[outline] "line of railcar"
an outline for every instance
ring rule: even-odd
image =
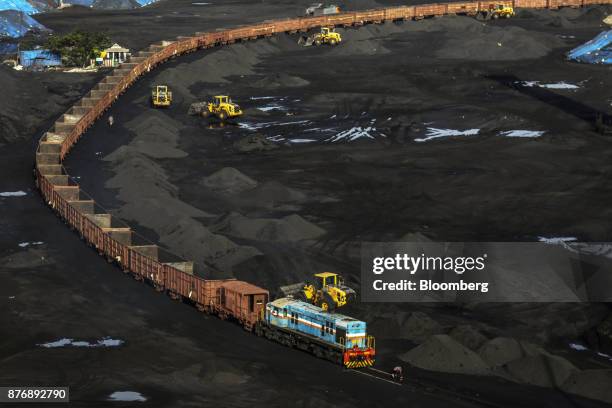
[[[58,119],[40,140],[36,154],[35,180],[44,199],[68,225],[79,233],[82,239],[102,255],[138,280],[147,282],[159,291],[164,291],[174,298],[187,300],[204,312],[213,313],[224,319],[234,319],[247,329],[276,341],[299,348],[349,367],[366,366],[373,362],[375,353],[373,341],[365,332],[365,323],[344,316],[322,313],[312,306],[289,299],[270,301],[268,291],[246,282],[233,279],[219,280],[207,280],[193,274],[193,263],[186,261],[164,260],[157,245],[139,245],[134,239],[134,233],[129,227],[115,225],[111,214],[99,211],[94,201],[84,195],[79,186],[69,177],[61,163],[80,137],[112,104],[136,80],[170,58],[201,49],[264,37],[283,32],[295,33],[323,26],[356,26],[387,21],[415,19],[452,14],[475,14],[490,7],[492,3],[508,5],[518,8],[543,8],[576,7],[598,4],[612,4],[612,0],[501,0],[503,1],[435,3],[342,13],[333,15],[267,21],[259,24],[197,34],[191,37],[180,37],[173,41],[161,41],[136,54],[105,77],[85,96]],[[357,334],[357,343],[348,339]]]

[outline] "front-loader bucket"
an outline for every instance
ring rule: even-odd
[[[306,47],[312,45],[314,41],[314,37],[312,36],[301,36],[299,40],[298,41],[298,45],[301,45]]]
[[[285,296],[295,295],[303,289],[306,283],[305,282],[301,282],[299,283],[283,286],[279,288],[282,294]]]

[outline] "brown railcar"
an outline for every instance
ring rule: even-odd
[[[547,4],[547,0],[514,0],[514,7],[517,8],[546,8]]]
[[[557,6],[558,7],[566,7],[577,8],[583,6],[583,0],[556,0]]]
[[[235,281],[235,279],[215,280],[208,280],[194,276],[195,282],[195,290],[191,300],[195,301],[197,309],[208,313],[212,313],[216,310],[216,306],[219,304],[220,288],[225,282]]]
[[[149,280],[159,277],[160,273],[163,273],[161,264],[152,258],[142,254],[130,247],[129,256],[129,270],[135,275],[137,279],[142,280],[148,279]]]
[[[423,5],[415,5],[415,18],[420,19],[428,17],[440,16],[446,13],[446,4],[427,4]]]
[[[385,10],[385,19],[393,21],[396,20],[403,20],[410,19],[414,17],[414,6],[405,6],[399,7],[389,8]]]
[[[368,10],[361,12],[357,12],[357,17],[359,20],[364,22],[379,23],[385,20],[385,10]]]
[[[222,284],[219,290],[219,302],[215,310],[222,319],[232,317],[239,321],[247,330],[252,330],[255,324],[260,318],[267,302],[269,299],[269,292],[266,290],[246,282],[240,281],[230,281]]]
[[[129,247],[118,241],[114,239],[106,232],[103,236],[103,244],[104,252],[108,258],[116,262],[124,269],[128,266],[129,262]]]
[[[191,300],[196,290],[196,282],[198,278],[168,265],[164,265],[165,283],[166,289],[173,298],[177,298],[181,296]]]
[[[356,13],[342,13],[328,16],[328,26],[351,26],[355,23],[356,19]],[[296,30],[300,29],[298,27]]]
[[[74,229],[78,230],[78,231],[82,230],[82,221],[84,217],[83,216],[78,210],[68,203],[67,204],[67,215],[66,220],[69,225]]]
[[[480,9],[479,6],[479,2],[474,2],[452,3],[448,3],[446,12],[449,14],[462,14],[473,15],[477,14]]]
[[[82,223],[82,231],[85,241],[89,243],[94,247],[102,251],[103,251],[104,246],[103,236],[104,234],[101,227],[98,226],[95,222],[85,216]]]

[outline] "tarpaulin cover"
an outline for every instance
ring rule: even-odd
[[[17,44],[15,43],[7,43],[4,42],[0,43],[0,55],[13,54],[17,53]]]
[[[64,4],[68,4],[77,5],[83,6],[90,7],[94,1],[95,0],[64,0]]]
[[[567,59],[594,64],[612,64],[612,29],[601,33],[593,39],[578,47],[570,51],[567,55]]]
[[[25,0],[0,0],[0,11],[5,10],[14,10],[23,12],[27,14],[34,14],[40,11],[27,1]]]
[[[16,38],[25,35],[28,31],[37,30],[44,31],[48,29],[25,13],[12,10],[0,11],[0,37],[7,37]]]

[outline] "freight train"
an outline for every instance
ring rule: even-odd
[[[373,365],[375,354],[374,338],[366,333],[366,323],[343,315],[325,312],[319,307],[287,297],[270,302],[269,291],[247,282],[234,279],[209,280],[193,274],[193,265],[189,262],[160,262],[160,251],[155,245],[132,245],[132,232],[121,228],[112,227],[110,216],[90,213],[93,209],[87,200],[67,200],[43,177],[39,182],[39,186],[44,195],[49,194],[50,199],[48,203],[71,228],[80,232],[81,238],[103,256],[139,281],[147,283],[160,292],[166,292],[171,298],[191,304],[204,313],[213,314],[224,320],[228,319],[238,322],[246,330],[288,346],[296,348],[349,368],[367,367]]]
[[[147,282],[160,291],[165,291],[173,298],[191,302],[201,311],[218,315],[222,319],[234,319],[242,324],[244,328],[285,344],[293,346],[350,367],[369,365],[374,361],[375,350],[373,339],[367,336],[365,323],[344,316],[324,313],[315,307],[286,297],[270,302],[268,291],[246,282],[235,280],[206,280],[193,274],[193,262],[163,260],[158,245],[138,245],[133,239],[135,235],[132,228],[114,225],[111,214],[100,212],[100,207],[81,190],[79,185],[67,174],[61,163],[71,149],[90,126],[140,77],[158,65],[176,56],[205,48],[263,37],[283,32],[292,33],[325,26],[356,26],[387,21],[418,19],[449,14],[462,14],[473,15],[490,7],[491,3],[519,8],[541,8],[578,7],[593,4],[612,4],[612,0],[501,0],[424,4],[272,21],[231,29],[202,33],[154,44],[133,56],[102,79],[92,90],[60,117],[40,139],[36,153],[35,180],[45,201],[68,225],[79,233],[82,239],[110,261],[115,263],[138,280]]]

